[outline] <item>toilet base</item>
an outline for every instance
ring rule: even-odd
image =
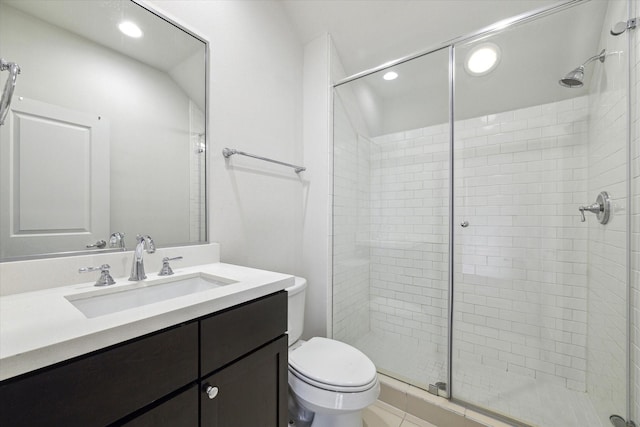
[[[313,420],[311,427],[363,427],[362,415],[362,411],[355,412],[351,412],[342,414],[328,414],[316,413]]]
[[[313,412],[300,403],[289,390],[288,408],[290,424],[296,427],[363,427],[362,414],[362,410],[345,412],[334,413]]]

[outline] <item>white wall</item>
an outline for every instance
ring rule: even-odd
[[[331,50],[331,41],[327,33],[304,45],[303,97],[303,133],[304,155],[303,162],[307,169],[304,173],[305,184],[302,200],[303,223],[302,236],[302,270],[308,281],[305,320],[304,337],[325,336],[329,333],[327,321],[331,312],[331,260],[330,256],[331,212],[331,185],[332,179],[329,142],[331,129],[330,81],[329,58]]]
[[[298,177],[291,169],[245,157],[235,156],[225,161],[221,153],[224,146],[295,164],[303,163],[302,124],[302,73],[303,51],[279,3],[275,1],[153,1],[147,2],[201,35],[210,42],[210,71],[209,152],[211,168],[208,175],[210,241],[221,243],[221,261],[288,273],[304,275],[301,258],[302,238],[302,198],[305,176]]]

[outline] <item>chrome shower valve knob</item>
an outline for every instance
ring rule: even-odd
[[[594,203],[594,204],[587,206],[581,206],[578,208],[581,214],[581,222],[585,222],[586,220],[584,212],[586,211],[591,212],[597,215],[598,214],[602,211],[602,206],[598,204]]]
[[[590,205],[586,206],[579,206],[578,209],[581,215],[581,222],[585,222],[586,218],[584,212],[587,211],[595,214],[598,220],[602,224],[607,224],[609,220],[610,216],[611,206],[610,198],[607,192],[603,191],[597,197],[596,202]]]

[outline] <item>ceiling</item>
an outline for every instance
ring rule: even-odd
[[[534,10],[565,2],[540,0],[281,0],[302,41],[306,43],[324,33],[329,33],[345,71],[345,77],[424,50],[443,45],[449,40],[470,34],[501,20]],[[570,89],[560,87],[557,82],[564,75],[600,50],[599,44],[607,2],[595,0],[581,2],[576,6],[491,36],[490,41],[500,46],[502,53],[501,61],[495,71],[483,77],[471,77],[466,73],[462,64],[467,51],[475,44],[458,45],[456,49],[455,86],[456,90],[455,107],[456,119],[474,117],[557,101],[585,94],[592,74],[587,67],[584,89]],[[449,101],[448,80],[448,55],[445,50],[395,67],[401,77],[391,82],[382,81],[380,73],[366,77],[348,85],[352,88],[371,136],[447,122]],[[340,87],[338,94],[347,90]]]
[[[24,14],[46,26],[50,24],[87,40],[166,73],[195,103],[201,110],[205,110],[205,94],[203,89],[205,78],[205,43],[171,23],[132,1],[121,0],[0,0],[0,8],[13,8],[13,13]],[[133,21],[143,30],[144,36],[136,39],[126,36],[119,31],[118,26],[123,21]]]
[[[93,0],[89,1],[71,0],[0,0],[0,3],[8,5],[37,18],[128,56],[163,71],[168,72],[198,52],[203,50],[203,43],[145,9],[132,2],[117,0]],[[143,30],[145,36],[137,40],[125,36],[118,30],[117,25],[124,20],[135,21]]]
[[[501,20],[539,8],[558,3],[558,0],[280,0],[301,39],[305,44],[325,32],[330,33],[347,75],[350,75],[434,46],[462,35],[468,34]]]

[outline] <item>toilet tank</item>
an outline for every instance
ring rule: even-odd
[[[298,340],[302,334],[304,325],[305,299],[307,282],[305,278],[295,277],[295,282],[293,286],[285,289],[288,293],[288,345],[290,346]]]

